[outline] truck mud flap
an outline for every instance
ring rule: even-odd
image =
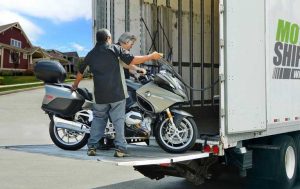
[[[253,165],[251,170],[250,168],[248,173],[251,178],[257,178],[269,180],[273,180],[277,173],[275,168],[273,165],[280,160],[278,160],[279,147],[272,145],[250,145],[249,148],[253,150]],[[261,160],[266,160],[264,161]]]

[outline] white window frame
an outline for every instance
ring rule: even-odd
[[[14,51],[10,51],[9,58],[9,63],[12,64],[13,64],[13,62],[11,58],[11,53],[15,52]],[[17,52],[19,55],[18,65],[19,63],[20,65],[20,52]]]
[[[10,45],[15,47],[20,48],[22,47],[22,42],[18,40],[11,38]]]
[[[26,54],[28,53],[23,53],[23,59],[26,60],[27,60],[28,55]]]

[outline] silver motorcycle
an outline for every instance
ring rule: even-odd
[[[194,146],[198,133],[197,127],[192,115],[182,110],[177,109],[179,105],[188,101],[186,86],[181,77],[167,61],[162,59],[156,62],[159,65],[160,71],[154,75],[149,75],[144,77],[138,82],[130,80],[126,80],[129,95],[126,106],[125,129],[125,136],[128,143],[145,141],[148,145],[150,137],[154,136],[159,146],[167,152],[174,153],[182,153],[190,149]],[[92,106],[94,102],[92,94],[86,88],[79,88],[75,91],[71,91],[71,86],[63,83],[66,74],[63,67],[57,62],[49,61],[41,61],[36,64],[34,69],[36,77],[45,82],[45,94],[42,105],[42,109],[49,115],[50,120],[49,133],[54,144],[63,149],[68,150],[77,150],[86,145],[89,137],[90,129],[93,118]],[[105,133],[104,141],[109,141],[113,140],[115,136],[115,131],[113,125],[108,121]]]

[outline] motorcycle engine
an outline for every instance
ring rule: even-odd
[[[133,111],[131,111],[127,113],[125,118],[125,122],[127,126],[140,124],[142,121],[142,117],[141,113]]]
[[[134,111],[129,111],[127,114],[126,112],[125,121],[127,128],[127,132],[130,136],[141,137],[146,137],[150,136],[150,131],[152,130],[148,128],[144,122],[148,119],[143,118],[142,114],[140,112]]]

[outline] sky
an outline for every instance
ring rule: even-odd
[[[45,49],[55,49],[62,52],[77,51],[80,56],[85,56],[92,47],[92,15],[91,0],[0,0],[0,25],[9,24],[15,22],[19,22],[22,28],[33,45],[41,47]]]

